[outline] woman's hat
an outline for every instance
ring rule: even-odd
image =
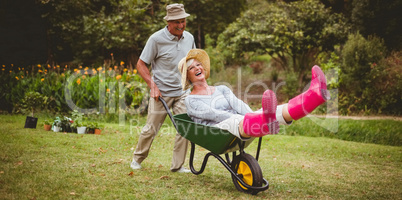
[[[163,18],[167,21],[175,20],[180,19],[186,18],[187,17],[191,15],[187,13],[186,13],[184,9],[184,5],[182,4],[178,4],[177,3],[173,4],[167,5],[166,9],[167,11],[167,15]]]
[[[187,79],[187,72],[188,66],[187,62],[192,59],[199,61],[202,65],[204,69],[205,75],[205,79],[209,79],[210,69],[210,60],[208,55],[207,52],[201,49],[191,49],[187,54],[179,63],[178,66],[179,71],[181,74],[181,82],[183,90],[187,90],[191,87],[191,83]],[[191,65],[191,64],[192,63],[188,64]]]

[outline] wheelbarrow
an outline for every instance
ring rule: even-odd
[[[191,150],[189,164],[192,173],[196,175],[202,174],[204,171],[209,157],[212,156],[219,160],[224,167],[230,172],[233,184],[234,184],[237,190],[254,195],[269,188],[269,184],[267,180],[263,178],[262,171],[258,163],[259,154],[262,141],[261,136],[259,139],[255,158],[251,155],[245,152],[244,149],[250,145],[254,138],[246,141],[241,140],[226,130],[220,129],[216,127],[202,125],[193,122],[189,116],[186,113],[173,116],[169,108],[163,98],[159,97],[178,133],[191,142]],[[195,143],[209,151],[205,156],[201,168],[197,171],[194,167],[193,160],[194,162]],[[221,158],[224,153],[225,159]],[[233,154],[231,159],[229,153]]]

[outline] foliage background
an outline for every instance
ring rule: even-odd
[[[239,68],[246,73],[252,69],[252,76],[265,72],[265,79],[254,79],[269,84],[283,82],[287,84],[279,94],[284,101],[299,93],[310,80],[309,70],[313,64],[318,64],[328,71],[335,71],[339,78],[337,84],[331,84],[333,88],[340,89],[338,95],[340,114],[401,114],[401,100],[402,86],[400,82],[402,34],[398,26],[402,21],[398,12],[402,6],[402,1],[390,0],[385,4],[379,0],[298,0],[277,1],[273,0],[226,0],[218,1],[206,0],[166,1],[160,0],[38,0],[33,1],[13,0],[0,1],[0,45],[0,62],[2,66],[1,95],[2,110],[18,110],[18,105],[25,92],[36,91],[50,97],[55,106],[51,106],[56,112],[65,111],[66,107],[63,102],[66,77],[74,73],[74,69],[109,67],[111,62],[124,62],[123,68],[132,73],[135,69],[135,64],[148,37],[155,31],[167,25],[162,19],[165,14],[165,5],[176,2],[183,3],[191,15],[188,19],[187,29],[195,36],[198,48],[205,48],[211,56],[213,74],[228,74],[223,71]],[[85,98],[78,99],[74,96],[74,102],[85,107],[97,106],[97,92],[85,91],[77,86],[76,97],[81,92]],[[45,75],[36,72],[37,64],[63,70],[55,70]],[[98,82],[95,76],[81,83],[94,91],[99,90],[94,84]],[[222,77],[211,78],[210,83],[223,82]],[[112,77],[125,74],[117,70]],[[127,99],[135,98],[128,91]],[[236,86],[236,81],[228,83]]]

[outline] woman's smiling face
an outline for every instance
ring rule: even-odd
[[[204,69],[201,62],[194,60],[190,66],[188,68],[187,73],[188,81],[189,79],[191,83],[195,83],[196,82],[204,79],[205,81],[205,76]]]

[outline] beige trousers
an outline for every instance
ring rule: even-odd
[[[149,103],[147,121],[141,132],[136,149],[135,149],[133,158],[136,162],[141,163],[148,155],[153,141],[158,132],[162,125],[167,115],[167,113],[163,105],[160,101],[155,101],[155,98],[150,98]],[[172,164],[170,170],[172,171],[176,171],[180,169],[184,163],[188,147],[188,140],[184,138],[176,132],[175,141],[173,152]],[[186,108],[184,100],[187,95],[187,93],[179,97],[163,97],[169,107],[173,112],[173,114],[181,114],[186,112]]]

